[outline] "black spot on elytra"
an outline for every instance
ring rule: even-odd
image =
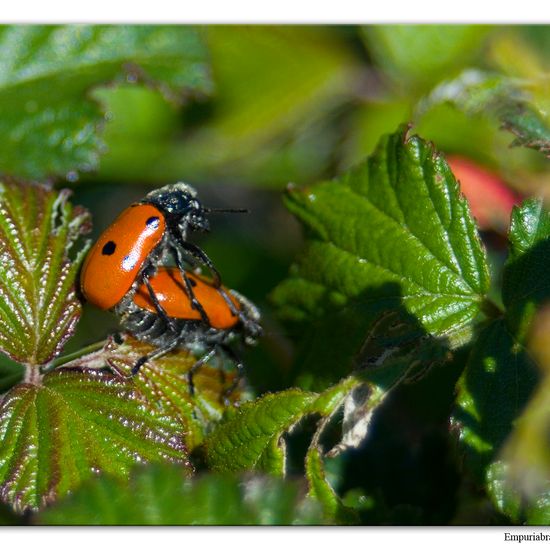
[[[116,243],[113,241],[109,241],[103,246],[102,250],[102,254],[110,256],[111,255],[115,252],[116,248]]]
[[[149,217],[146,221],[146,226],[151,229],[157,229],[159,226],[159,217],[155,216],[151,216],[153,217]]]

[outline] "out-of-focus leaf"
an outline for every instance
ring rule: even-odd
[[[292,179],[314,177],[327,167],[337,143],[331,119],[332,113],[353,96],[359,62],[348,44],[334,31],[322,28],[286,26],[219,26],[206,27],[205,34],[211,57],[212,71],[216,92],[213,101],[193,106],[199,111],[198,120],[189,120],[183,139],[169,125],[160,140],[151,140],[145,135],[131,131],[132,125],[119,125],[106,137],[111,153],[104,158],[100,174],[101,179],[169,181],[184,175],[187,179],[216,181],[225,180],[277,186]],[[128,117],[128,106],[116,98],[116,91],[108,107],[115,117]],[[151,109],[157,110],[156,101],[151,101]],[[158,129],[155,121],[151,120],[153,131]]]
[[[362,160],[368,155],[373,153],[379,140],[383,135],[393,132],[397,128],[411,119],[412,108],[409,101],[399,100],[367,103],[356,108],[351,123],[350,135],[346,140],[344,151],[343,168],[348,169]]]
[[[290,188],[286,198],[287,207],[303,222],[307,232],[307,246],[291,270],[290,277],[275,289],[272,297],[286,319],[297,321],[326,319],[311,337],[316,341],[325,343],[325,353],[339,353],[346,348],[353,356],[361,351],[373,322],[382,313],[394,310],[398,315],[397,324],[408,322],[419,337],[428,334],[447,338],[455,344],[463,340],[471,322],[478,313],[488,286],[488,274],[485,254],[467,205],[445,160],[418,136],[410,136],[405,129],[383,138],[374,154],[365,162],[336,180],[321,183],[302,190]],[[334,364],[343,364],[341,356]]]
[[[207,92],[210,88],[205,49],[196,28],[181,26],[111,25],[66,25],[62,26],[24,25],[7,25],[0,29],[0,48],[3,53],[0,65],[0,100],[3,115],[0,119],[0,132],[3,137],[0,147],[0,172],[33,178],[64,174],[77,170],[88,171],[97,167],[103,144],[97,132],[105,120],[100,106],[89,99],[88,93],[92,87],[117,81],[142,81],[161,90],[169,99],[178,100],[190,92]]]
[[[0,394],[4,392],[22,380],[24,376],[24,368],[21,364],[17,363],[2,355],[0,355]]]
[[[468,200],[472,213],[481,229],[491,229],[503,233],[507,232],[512,209],[518,202],[518,196],[506,186],[505,182],[493,173],[464,157],[449,155],[447,161],[460,185],[461,190]]]
[[[468,464],[479,480],[487,482],[488,468],[510,433],[516,420],[528,401],[537,381],[536,367],[523,346],[519,345],[508,329],[504,320],[495,320],[481,331],[471,352],[464,372],[458,384],[457,408],[454,415],[453,424],[458,431],[461,443],[467,452]]]
[[[488,32],[488,27],[477,25],[372,25],[363,28],[363,34],[370,52],[381,69],[389,74],[397,84],[410,92],[410,86],[423,87],[436,83],[440,78],[475,62]]]
[[[13,525],[21,525],[22,521],[21,517],[13,512],[9,506],[0,503],[0,526]]]
[[[0,183],[0,345],[1,350],[16,361],[31,365],[43,365],[59,353],[66,341],[72,334],[81,312],[81,305],[75,293],[75,277],[86,249],[82,249],[70,257],[71,250],[78,238],[89,229],[89,214],[79,206],[75,208],[68,202],[69,190],[53,191],[38,185],[7,183]]]
[[[480,71],[468,70],[461,74],[457,79],[440,84],[421,103],[419,107],[420,113],[432,106],[442,103],[449,103],[469,114],[484,114],[491,115],[500,121],[503,127],[514,135],[515,139],[512,145],[519,145],[539,151],[546,156],[550,156],[550,124],[545,116],[529,98],[527,94],[511,80],[496,74],[488,74]]]
[[[509,256],[504,270],[502,292],[504,305],[506,306],[508,323],[511,330],[520,342],[524,341],[537,308],[546,302],[550,300],[550,282],[547,275],[550,258],[550,213],[544,207],[542,201],[534,199],[530,199],[513,209],[509,236],[510,244]]]
[[[309,405],[315,401],[316,394],[295,390],[288,390],[282,392],[265,395],[253,402],[244,403],[235,414],[219,424],[216,428],[205,440],[206,457],[209,466],[216,471],[227,472],[254,469],[280,475],[285,473],[286,462],[285,443],[281,436],[309,412]]]
[[[190,395],[186,373],[196,363],[197,358],[182,349],[147,363],[141,368],[138,376],[133,378],[135,385],[147,398],[151,404],[166,414],[179,419],[185,427],[185,441],[188,448],[192,449],[202,442],[205,434],[213,423],[220,420],[226,405],[225,400],[229,403],[234,403],[240,400],[240,392],[237,387],[230,395],[225,395],[226,390],[235,382],[236,371],[225,371],[222,365],[217,365],[215,360],[201,367],[193,377],[195,392],[194,396]],[[133,366],[140,357],[152,351],[152,347],[127,336],[124,343],[120,345],[111,340],[102,352],[107,363],[125,376],[129,376]]]
[[[81,482],[102,471],[124,479],[133,465],[143,462],[178,462],[188,468],[187,455],[183,442],[182,425],[175,420],[157,413],[137,390],[131,381],[97,370],[81,370],[61,369],[45,376],[41,385],[19,384],[5,395],[0,407],[0,497],[18,510],[40,507],[74,490]]]
[[[304,491],[301,484],[264,476],[242,476],[209,474],[189,479],[181,468],[157,465],[133,471],[129,484],[104,476],[89,483],[63,502],[42,512],[36,521],[41,524],[61,525],[276,525],[321,524],[323,520],[319,507],[310,499],[304,498]]]

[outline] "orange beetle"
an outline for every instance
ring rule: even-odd
[[[171,254],[183,276],[186,290],[193,308],[199,312],[203,321],[208,322],[208,316],[195,296],[186,269],[190,266],[206,266],[212,274],[214,287],[221,287],[221,277],[212,262],[203,250],[187,240],[187,234],[190,230],[207,231],[209,227],[206,213],[218,211],[239,211],[204,208],[197,198],[197,192],[190,185],[180,182],[151,192],[141,201],[124,210],[111,226],[101,235],[86,257],[81,273],[80,282],[84,297],[91,303],[103,309],[115,309],[120,313],[120,305],[126,295],[144,281],[155,304],[155,300],[147,280],[155,272],[157,265],[166,255]],[[162,315],[162,310],[157,308],[158,313]],[[229,298],[225,301],[231,306]]]
[[[185,274],[193,286],[195,296],[201,303],[209,318],[209,324],[204,323],[199,312],[194,309],[186,291],[184,278],[178,268],[170,267],[162,267],[148,280],[157,300],[155,304],[145,283],[138,287],[130,303],[126,304],[121,320],[122,327],[136,338],[153,344],[157,349],[150,354],[139,359],[132,369],[132,374],[136,374],[142,365],[177,348],[183,348],[193,352],[200,352],[202,356],[188,373],[190,390],[193,391],[192,374],[198,367],[206,362],[217,352],[227,355],[231,358],[240,372],[243,365],[229,346],[234,340],[240,340],[249,345],[254,344],[261,333],[259,312],[253,304],[234,290],[229,290],[214,286],[212,281],[189,272]],[[229,296],[233,308],[227,302],[225,296]],[[159,307],[164,311],[162,315],[157,312]]]
[[[162,212],[152,205],[142,204],[128,207],[99,238],[86,257],[81,273],[81,287],[86,300],[102,309],[110,309],[117,305],[132,287],[146,260],[150,257],[165,235],[166,223]]]
[[[160,305],[164,310],[168,317],[185,320],[201,320],[200,313],[192,307],[185,290],[185,284],[182,276],[178,269],[161,267],[155,275],[149,280]],[[191,273],[186,273],[193,287],[195,296],[205,310],[209,318],[209,326],[215,329],[226,330],[234,327],[240,319],[234,311],[243,309],[236,297],[226,290],[236,309],[232,311],[216,287],[207,279]],[[139,307],[156,314],[157,310],[145,285],[141,285],[137,290],[132,301]]]

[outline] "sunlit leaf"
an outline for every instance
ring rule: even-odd
[[[344,505],[327,480],[321,454],[319,450],[316,446],[312,445],[308,451],[306,458],[306,474],[309,484],[311,496],[315,497],[322,505],[326,517],[339,524],[353,524],[357,522],[358,518],[354,511]]]
[[[230,395],[226,395],[227,390],[233,385],[237,373],[226,369],[222,357],[217,357],[199,369],[193,377],[194,395],[190,395],[188,382],[186,374],[198,359],[184,350],[178,350],[144,365],[133,379],[136,386],[147,398],[151,404],[166,414],[179,419],[185,427],[185,441],[190,450],[199,444],[208,430],[216,422],[220,420],[226,406],[240,400],[240,392],[237,387]],[[130,376],[131,369],[139,358],[155,349],[130,337],[126,337],[124,343],[118,346],[112,339],[102,352],[105,362],[126,376]]]
[[[0,407],[0,497],[17,510],[37,508],[62,496],[75,489],[81,482],[102,471],[124,479],[133,465],[144,462],[178,462],[187,467],[187,456],[183,441],[182,425],[175,420],[157,413],[129,380],[98,370],[80,369],[61,369],[45,376],[42,385],[20,384],[5,395]]]
[[[67,339],[72,335],[81,312],[81,304],[76,295],[74,283],[85,249],[75,250],[75,241],[89,230],[89,214],[80,207],[74,207],[68,202],[69,190],[54,191],[38,185],[10,183],[0,183],[0,349],[16,361],[32,365],[45,364],[59,353]]]
[[[316,394],[295,390],[288,390],[282,392],[265,395],[255,401],[245,403],[225,421],[221,422],[205,441],[207,462],[213,470],[224,472],[254,469],[276,474],[284,474],[286,465],[285,445],[282,436],[308,412],[308,406],[315,400]]]
[[[355,362],[368,337],[371,325],[384,312],[393,311],[397,316],[397,324],[408,324],[419,338],[431,335],[447,338],[452,346],[464,340],[488,287],[488,270],[484,251],[466,201],[460,194],[457,183],[444,159],[420,138],[403,130],[382,139],[374,154],[365,162],[339,178],[302,189],[290,188],[285,202],[306,228],[307,246],[291,269],[290,277],[275,289],[273,298],[285,319],[315,323],[306,347],[312,353],[321,349],[316,361],[307,359],[310,365],[326,362],[342,367]],[[341,352],[349,354],[344,360]]]

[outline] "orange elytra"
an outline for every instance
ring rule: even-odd
[[[124,210],[111,226],[107,228],[89,252],[83,265],[80,279],[82,292],[88,301],[102,309],[111,309],[128,293],[148,257],[161,241],[165,233],[166,223],[163,213],[152,204],[135,204]]]
[[[201,320],[200,312],[192,308],[190,299],[185,289],[185,284],[180,270],[176,268],[161,267],[154,276],[150,277],[149,281],[158,301],[168,316],[175,319],[190,320]],[[220,293],[220,289],[215,287],[208,279],[189,272],[185,272],[193,288],[195,297],[201,304],[208,316],[210,326],[215,329],[226,330],[234,327],[239,321],[239,317],[233,314],[228,304]],[[133,300],[136,305],[153,313],[157,311],[146,286],[142,284],[137,290]],[[236,309],[240,310],[241,306],[238,300],[225,289]]]

